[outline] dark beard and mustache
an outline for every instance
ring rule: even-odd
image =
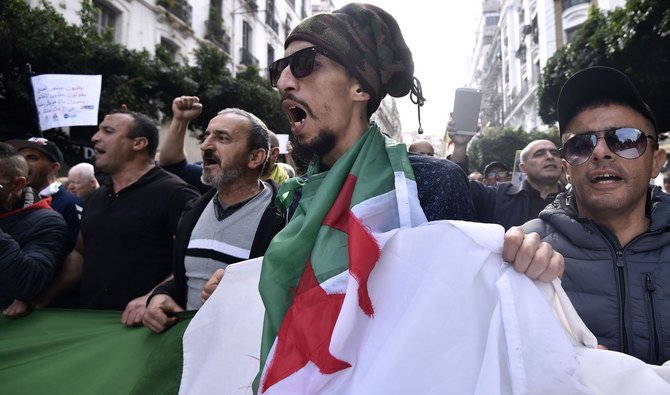
[[[332,129],[323,128],[318,130],[318,134],[312,139],[307,142],[302,142],[298,139],[295,140],[294,149],[294,155],[298,156],[309,163],[315,156],[321,157],[333,150],[337,143],[337,139]]]

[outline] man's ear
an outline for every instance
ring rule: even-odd
[[[148,145],[148,139],[145,137],[135,137],[133,140],[133,150],[138,151],[145,149]]]
[[[562,166],[564,174],[565,172],[567,182],[570,183],[571,183],[570,176],[570,167],[566,160],[563,159],[562,162]]]
[[[15,177],[14,185],[12,189],[11,194],[15,195],[16,196],[21,196],[23,190],[26,186],[27,185],[27,181],[26,177],[20,176],[16,176],[18,177]]]
[[[278,158],[280,151],[279,147],[272,147],[270,150],[270,154],[269,156],[271,160],[275,160]]]
[[[526,174],[526,170],[525,163],[521,162],[519,164],[519,169],[522,173]]]
[[[368,101],[371,99],[370,94],[364,91],[360,84],[356,83],[352,85],[352,96],[355,102],[356,101]]]
[[[61,166],[61,164],[57,162],[51,162],[50,167],[50,173],[54,174],[54,176],[57,176],[60,170]]]
[[[659,150],[653,151],[652,168],[651,178],[656,178],[658,175],[662,167],[666,161],[666,153],[664,149],[657,149]]]
[[[262,148],[258,148],[250,151],[249,156],[248,167],[251,169],[255,169],[263,165],[266,161],[268,155],[266,150]]]

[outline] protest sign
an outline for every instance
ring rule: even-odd
[[[41,131],[53,128],[69,126],[97,125],[102,76],[98,75],[43,74],[31,78]]]

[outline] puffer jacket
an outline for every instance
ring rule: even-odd
[[[62,216],[50,207],[50,198],[37,201],[32,200],[34,195],[29,187],[25,189],[22,203],[12,211],[0,213],[0,308],[4,308],[11,303],[13,299],[29,301],[37,297],[45,288],[61,265],[67,252],[66,245],[67,229],[66,224]]]
[[[647,216],[651,219],[649,229],[622,247],[612,231],[578,216],[571,190],[558,195],[552,204],[540,213],[539,218],[522,225],[525,233],[536,232],[565,258],[565,272],[562,279],[562,284],[581,318],[598,339],[599,343],[610,349],[626,353],[652,364],[661,364],[670,359],[670,198],[658,187],[650,187],[647,206]]]

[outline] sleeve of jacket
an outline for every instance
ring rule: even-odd
[[[61,215],[52,210],[43,210],[49,215],[41,215],[33,222],[27,224],[30,237],[26,238],[26,242],[22,246],[10,235],[0,229],[0,289],[3,294],[12,298],[27,301],[34,299],[41,293],[52,279],[55,273],[62,263],[66,253],[67,227],[65,222]]]
[[[175,278],[166,281],[156,287],[148,299],[146,304],[148,305],[150,301],[153,296],[161,294],[167,295],[176,300]],[[180,306],[184,308],[186,306]]]
[[[195,188],[185,183],[183,183],[177,187],[168,201],[167,214],[167,224],[168,228],[173,235],[175,234],[177,225],[186,206],[190,201],[195,200],[201,196]]]
[[[496,186],[488,186],[476,181],[469,181],[469,187],[472,200],[475,209],[476,221],[489,223],[493,223],[496,202],[497,190]]]
[[[522,229],[525,234],[533,233],[534,232],[539,234],[542,241],[546,237],[548,233],[547,224],[543,220],[539,218],[535,218],[527,222],[521,226]]]

